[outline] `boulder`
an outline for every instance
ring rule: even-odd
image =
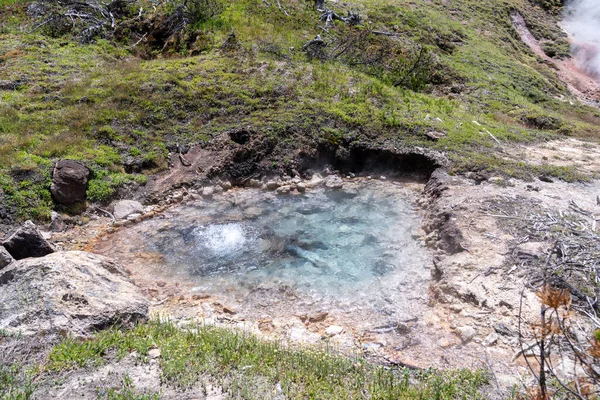
[[[142,214],[144,208],[141,203],[131,200],[121,200],[116,202],[114,206],[114,217],[117,219],[125,219],[130,215],[135,213]]]
[[[0,246],[0,270],[1,270],[10,264],[14,261],[14,259],[6,249],[2,246]]]
[[[342,189],[343,187],[343,182],[341,178],[339,176],[335,175],[331,175],[326,178],[324,183],[326,188],[331,189]]]
[[[55,201],[60,204],[69,205],[86,201],[86,193],[89,174],[89,169],[83,163],[72,160],[60,160],[56,164],[54,168],[51,187],[51,193]]]
[[[26,221],[20,228],[5,240],[2,244],[14,259],[18,260],[31,257],[42,257],[54,252],[54,249],[43,236],[34,223],[30,221]]]
[[[6,268],[0,271],[0,328],[12,332],[20,332],[25,335],[42,334],[68,334],[76,336],[87,336],[95,331],[116,325],[121,325],[146,320],[148,315],[148,303],[137,287],[130,282],[119,265],[102,256],[80,251],[57,252],[42,258],[33,258],[14,262]]]

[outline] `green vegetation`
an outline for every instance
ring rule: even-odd
[[[484,373],[464,370],[443,372],[431,370],[417,371],[384,367],[371,364],[360,356],[349,358],[325,350],[288,347],[279,343],[261,340],[247,333],[206,326],[190,326],[185,329],[180,329],[167,322],[154,321],[127,331],[112,329],[98,333],[93,340],[80,341],[69,339],[53,348],[43,369],[48,373],[104,363],[110,353],[118,360],[135,351],[140,363],[148,362],[149,351],[154,348],[160,349],[161,382],[181,390],[197,385],[217,385],[227,392],[240,394],[242,398],[267,398],[276,393],[275,389],[278,385],[286,398],[300,399],[308,398],[347,399],[369,398],[374,399],[426,399],[485,398],[478,390],[488,382]],[[106,398],[122,399],[153,399],[156,394],[134,394],[130,379],[126,378],[118,398],[115,391],[106,394]]]
[[[122,185],[144,183],[143,176],[166,168],[168,150],[181,143],[206,143],[226,130],[243,126],[274,142],[273,165],[279,166],[298,148],[323,146],[348,148],[352,144],[399,147],[422,146],[448,153],[454,172],[478,169],[527,178],[540,172],[522,160],[508,160],[490,134],[503,144],[536,142],[568,136],[596,138],[600,112],[576,101],[570,102],[568,92],[551,68],[537,60],[519,39],[510,21],[510,13],[519,10],[534,33],[557,58],[564,55],[565,48],[554,18],[525,0],[449,0],[393,2],[386,0],[357,0],[346,5],[330,4],[340,16],[355,10],[364,18],[358,27],[335,22],[326,33],[315,27],[319,14],[310,2],[280,1],[288,16],[275,5],[259,0],[236,0],[225,3],[198,0],[181,9],[175,1],[165,3],[155,12],[145,11],[142,20],[157,22],[161,15],[173,16],[182,11],[195,18],[188,28],[160,44],[142,39],[141,25],[128,18],[146,3],[141,0],[124,13],[114,32],[94,36],[82,44],[81,31],[69,29],[52,33],[43,29],[31,30],[40,22],[25,13],[29,1],[1,2],[0,23],[0,156],[0,204],[19,218],[47,218],[53,205],[48,191],[52,162],[65,157],[87,161],[94,173],[88,193],[91,201],[107,201]],[[319,32],[327,43],[323,59],[312,59],[300,49]],[[553,170],[550,175],[567,180],[588,178],[572,171]],[[424,134],[433,129],[447,135],[433,143]],[[232,31],[236,33],[234,45],[220,48]]]

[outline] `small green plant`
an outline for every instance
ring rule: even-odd
[[[121,379],[121,384],[119,388],[101,388],[97,389],[98,400],[160,400],[160,393],[140,393],[134,388],[132,380],[129,375],[125,374]]]

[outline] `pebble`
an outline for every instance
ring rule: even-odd
[[[457,327],[456,330],[463,343],[465,343],[469,342],[474,338],[477,333],[476,329],[470,326],[466,326],[462,327]]]
[[[485,347],[489,347],[497,343],[497,342],[499,338],[498,334],[496,332],[492,332],[483,340],[482,345]]]

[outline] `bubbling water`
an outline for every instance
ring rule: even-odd
[[[420,222],[404,186],[398,182],[347,182],[344,191],[311,190],[302,195],[278,195],[258,190],[240,190],[217,195],[212,199],[200,200],[171,208],[159,217],[144,221],[116,233],[104,244],[113,257],[125,263],[137,272],[136,279],[181,282],[193,292],[209,295],[234,306],[249,317],[297,315],[322,309],[337,310],[357,322],[371,326],[391,320],[409,319],[420,313],[427,299],[431,260],[427,250],[412,234]]]
[[[314,191],[301,196],[279,196],[259,191],[242,191],[217,200],[201,201],[173,210],[158,228],[145,230],[144,244],[146,251],[164,254],[164,273],[195,283],[197,291],[220,292],[232,286],[254,287],[275,282],[286,285],[306,295],[358,298],[357,292],[374,291],[371,296],[380,296],[382,288],[391,285],[401,285],[399,292],[428,279],[428,256],[426,251],[412,236],[412,230],[419,223],[409,201],[390,183],[389,190],[365,184],[346,192]]]

